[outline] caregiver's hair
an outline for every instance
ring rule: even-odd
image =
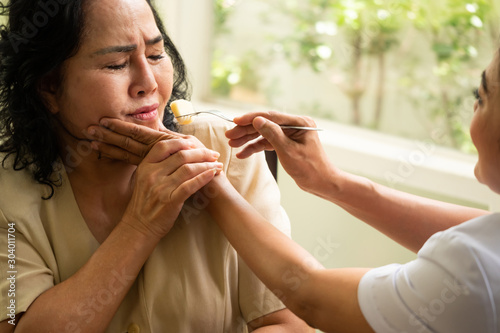
[[[0,15],[8,15],[8,24],[0,26],[0,152],[6,154],[1,163],[4,168],[8,157],[13,157],[13,169],[18,170],[28,169],[36,181],[49,186],[51,191],[48,198],[52,197],[55,187],[61,183],[54,173],[54,164],[58,159],[58,146],[53,119],[40,94],[42,83],[49,81],[56,86],[63,80],[61,70],[63,62],[78,52],[82,36],[85,31],[85,6],[87,1],[106,1],[102,0],[9,0],[7,4],[0,2]],[[150,0],[145,0],[151,8],[158,27],[164,39],[166,52],[171,59],[174,69],[174,82],[172,95],[167,107],[163,121],[166,127],[173,130],[177,129],[170,107],[170,102],[177,99],[189,99],[190,88],[184,63],[179,53],[169,37],[159,16]]]

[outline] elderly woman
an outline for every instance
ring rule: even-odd
[[[301,188],[336,204],[406,247],[418,253],[417,260],[404,264],[394,264],[373,269],[363,268],[324,269],[314,257],[272,226],[232,188],[223,172],[210,182],[210,189],[217,190],[218,196],[211,200],[207,208],[239,254],[273,292],[295,313],[312,326],[327,332],[346,332],[415,333],[450,332],[500,332],[500,214],[445,203],[403,193],[340,170],[328,159],[315,132],[283,130],[278,124],[313,127],[315,123],[309,118],[273,112],[255,112],[233,119],[238,126],[226,133],[231,147],[240,147],[250,142],[237,156],[244,159],[264,149],[275,149],[284,168],[295,180]],[[500,193],[500,53],[497,52],[488,68],[483,72],[481,84],[475,93],[477,100],[471,127],[471,135],[479,156],[475,170],[476,178],[495,192]],[[134,125],[116,122],[117,133],[135,140],[133,149],[124,146],[117,137],[101,137],[109,144],[120,147],[136,156],[148,150],[147,144],[155,138],[154,131],[141,130]],[[110,152],[108,144],[98,148]],[[122,155],[113,151],[115,158],[120,159]],[[232,216],[238,216],[238,223],[234,223]]]
[[[221,139],[225,129],[220,124],[199,122],[179,134],[172,132],[154,144],[139,165],[110,159],[92,150],[88,127],[106,116],[153,130],[168,128],[175,131],[175,124],[168,106],[172,99],[188,97],[186,75],[182,61],[149,0],[13,0],[3,8],[9,12],[9,23],[1,29],[0,54],[0,136],[3,166],[0,170],[0,291],[1,295],[0,332],[76,332],[219,332],[274,331],[303,332],[312,330],[293,314],[263,285],[240,259],[206,211],[203,195],[193,195],[223,170],[245,198],[280,229],[287,229],[287,222],[279,206],[277,189],[262,156],[245,163],[239,162]]]

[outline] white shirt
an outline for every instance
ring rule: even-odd
[[[358,297],[361,310],[371,327],[377,332],[391,333],[436,332],[469,333],[473,332],[490,333],[500,332],[500,213],[477,218],[434,235],[427,241],[419,252],[416,260],[403,265],[394,264],[369,271],[361,280],[358,290]]]

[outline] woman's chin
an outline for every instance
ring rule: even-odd
[[[478,163],[476,166],[474,170],[475,177],[479,183],[480,183],[486,186],[495,193],[500,194],[500,177],[495,176],[491,178],[486,175],[481,169]]]

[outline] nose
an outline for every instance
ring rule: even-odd
[[[135,98],[136,97],[146,96],[156,91],[158,87],[156,79],[153,71],[150,65],[145,57],[140,57],[142,58],[138,59],[132,69],[131,74],[132,75],[130,89],[130,95]]]

